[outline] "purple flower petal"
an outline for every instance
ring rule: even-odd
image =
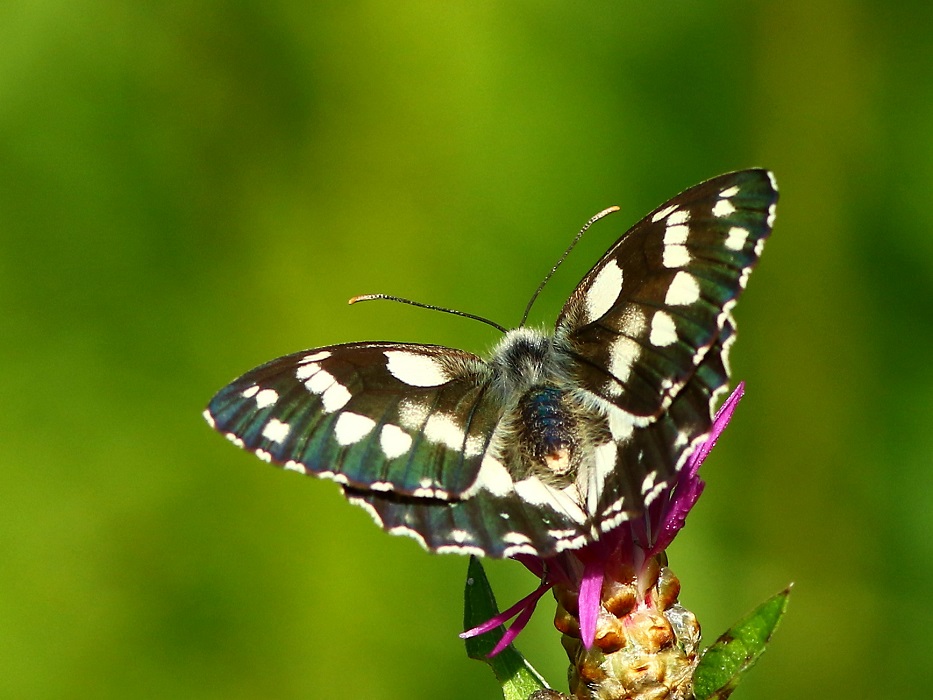
[[[604,577],[604,571],[605,561],[597,558],[592,558],[585,562],[583,575],[580,583],[578,597],[579,619],[582,642],[587,649],[591,648],[595,639],[596,628],[601,606],[601,594]]]
[[[524,628],[530,619],[534,611],[540,595],[538,595],[535,599],[530,601],[528,605],[521,611],[514,622],[487,656],[491,658],[497,655],[511,644],[518,635]]]
[[[553,585],[548,582],[542,582],[535,590],[504,611],[483,623],[464,632],[459,635],[463,639],[474,637],[488,632],[505,623],[518,614],[516,622],[506,634],[507,637],[525,616],[524,620],[515,632],[501,648],[505,648],[526,624],[538,601]],[[498,654],[501,650],[497,644],[490,656]]]
[[[695,475],[700,466],[715,445],[720,435],[728,424],[739,402],[744,395],[745,382],[740,382],[736,388],[719,409],[714,419],[711,431],[707,439],[691,456],[687,465],[687,471]]]
[[[670,501],[666,503],[660,519],[654,544],[649,552],[649,556],[654,556],[667,548],[685,523],[687,515],[696,503],[703,491],[705,484],[697,475],[700,467],[716,443],[720,435],[728,424],[738,403],[744,394],[744,382],[741,382],[716,413],[710,433],[702,444],[692,453],[679,477]]]

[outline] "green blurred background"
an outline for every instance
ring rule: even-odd
[[[592,230],[534,307],[533,322],[550,324],[576,281],[627,226],[679,190],[724,171],[759,165],[774,169],[782,189],[775,234],[738,310],[740,339],[732,354],[735,377],[748,381],[748,395],[705,472],[709,488],[670,554],[686,602],[712,637],[790,580],[797,582],[789,613],[762,662],[736,698],[922,697],[933,683],[933,589],[933,365],[929,360],[933,331],[933,4],[918,1],[825,0],[573,3],[533,0],[488,2],[128,3],[5,2],[0,17],[0,696],[15,698],[496,698],[488,669],[466,659],[459,639],[465,558],[424,554],[411,539],[387,537],[328,484],[271,469],[209,431],[199,414],[214,390],[255,364],[305,347],[367,338],[435,342],[483,352],[498,335],[480,324],[393,304],[344,305],[352,294],[387,291],[516,323],[530,293],[585,219],[612,203],[624,211]],[[564,688],[565,663],[548,597],[519,645],[557,687]],[[488,568],[502,604],[509,604],[536,584],[515,562],[493,562]]]

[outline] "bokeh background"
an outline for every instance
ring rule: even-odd
[[[364,338],[435,342],[483,352],[498,336],[484,325],[393,304],[344,305],[355,293],[391,292],[516,323],[531,291],[587,217],[613,203],[624,210],[591,231],[537,303],[532,321],[549,325],[577,280],[628,225],[681,189],[721,172],[758,165],[773,168],[783,191],[775,234],[737,312],[741,336],[732,354],[735,377],[747,380],[748,396],[705,470],[708,490],[670,553],[687,605],[699,615],[710,640],[763,599],[795,580],[791,609],[764,659],[735,697],[921,698],[933,683],[933,586],[933,362],[933,59],[933,5],[923,1],[803,0],[412,2],[91,2],[4,3],[0,19],[0,696],[15,698],[496,698],[492,674],[465,656],[459,639],[465,559],[425,554],[409,539],[387,537],[332,484],[274,470],[209,431],[199,414],[214,390],[255,364],[306,347]],[[565,662],[547,598],[519,646],[558,688],[565,688]],[[536,584],[514,561],[488,566],[501,603],[509,604]]]

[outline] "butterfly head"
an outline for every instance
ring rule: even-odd
[[[563,354],[553,336],[538,330],[525,327],[510,330],[499,342],[491,353],[488,364],[492,370],[491,374],[495,379],[494,389],[505,402],[518,397],[534,387],[550,382],[565,375],[564,368],[566,364]]]

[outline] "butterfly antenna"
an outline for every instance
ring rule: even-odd
[[[404,298],[385,294],[367,294],[353,297],[347,302],[352,305],[359,302],[375,300],[388,300],[402,303],[425,309],[438,311],[450,314],[475,320],[488,325],[498,330],[504,334],[508,332],[506,328],[490,320],[480,316],[461,311],[418,302]]]
[[[571,243],[560,258],[551,269],[542,281],[530,299],[524,311],[519,327],[524,326],[530,313],[531,308],[546,284],[551,278],[558,268],[565,260],[586,231],[597,221],[612,213],[616,212],[620,210],[620,206],[613,206],[599,212],[588,220],[574,238]]]

